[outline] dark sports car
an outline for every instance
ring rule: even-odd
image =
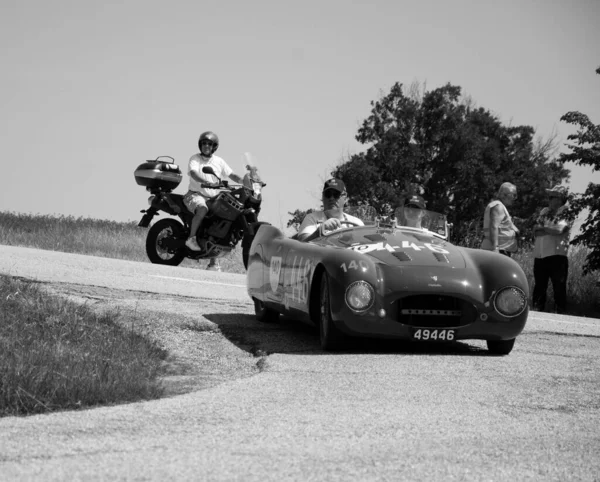
[[[250,248],[247,276],[248,293],[254,301],[257,318],[262,321],[274,321],[282,314],[313,323],[319,327],[321,346],[326,350],[341,348],[348,337],[380,337],[422,341],[450,342],[469,339],[484,339],[491,353],[501,355],[510,353],[527,320],[529,291],[528,282],[522,269],[515,261],[503,255],[488,251],[458,247],[447,241],[448,227],[444,216],[426,211],[420,227],[405,227],[394,217],[363,226],[352,226],[322,235],[307,243],[285,236],[279,229],[267,224],[260,226]]]

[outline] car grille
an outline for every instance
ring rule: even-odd
[[[448,327],[465,326],[475,321],[477,317],[477,309],[471,304],[461,299],[443,295],[415,295],[398,300],[398,321],[403,324],[418,327]]]

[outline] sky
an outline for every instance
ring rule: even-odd
[[[283,229],[293,210],[319,207],[321,186],[335,166],[366,147],[355,141],[357,130],[370,113],[371,102],[388,93],[395,81],[407,86],[417,81],[431,90],[449,83],[460,86],[478,105],[492,111],[505,124],[532,126],[543,140],[554,134],[562,146],[573,129],[558,119],[573,109],[587,114],[595,124],[600,124],[600,76],[594,73],[600,65],[600,3],[596,0],[502,0],[447,0],[349,2],[345,0],[245,0],[210,2],[130,0],[100,2],[87,0],[4,0],[0,5],[0,127],[3,164],[0,211],[70,216],[136,222],[147,205],[148,192],[136,184],[133,173],[137,165],[161,155],[171,155],[184,171],[201,132],[212,129],[222,140],[217,154],[242,176],[244,152],[251,152],[267,185],[263,191],[262,219]],[[571,192],[583,192],[589,181],[600,183],[600,173],[572,165]],[[187,173],[175,193],[187,192]]]

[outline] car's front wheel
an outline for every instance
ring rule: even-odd
[[[320,292],[320,314],[319,325],[320,341],[322,349],[327,351],[331,351],[339,349],[343,347],[346,337],[336,326],[333,321],[331,315],[331,305],[330,301],[331,297],[329,283],[329,277],[326,272],[324,272],[321,279]]]
[[[507,355],[511,352],[513,348],[515,343],[515,338],[510,340],[488,340],[486,341],[489,352],[495,355]]]
[[[276,323],[279,319],[280,313],[267,307],[263,302],[255,298],[253,298],[255,309],[255,315],[258,321],[266,323]]]

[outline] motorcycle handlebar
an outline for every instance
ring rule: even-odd
[[[212,189],[220,189],[218,188],[228,187],[220,183],[201,183],[201,187],[203,188]]]
[[[236,184],[233,185],[229,182],[225,180],[222,181],[217,183],[201,183],[200,186],[204,188],[211,189],[232,189],[237,186],[241,186],[241,183],[240,185]]]

